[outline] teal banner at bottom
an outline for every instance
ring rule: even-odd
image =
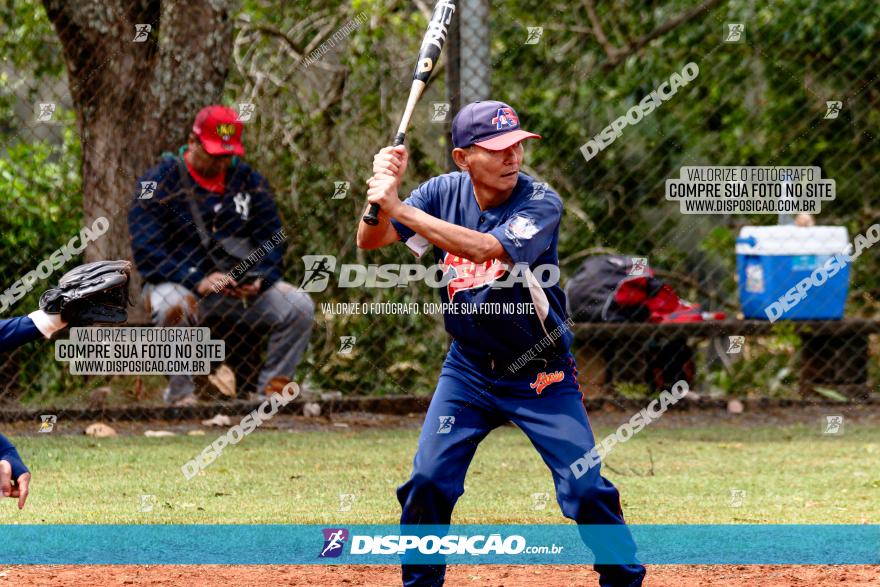
[[[445,526],[341,525],[334,526],[310,525],[0,525],[0,564],[274,564],[421,564],[623,564],[639,562],[645,564],[714,564],[731,565],[754,564],[814,564],[819,565],[880,564],[880,525],[641,525],[617,526],[537,525],[453,525]]]

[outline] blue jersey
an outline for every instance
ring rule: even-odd
[[[513,279],[505,265],[498,259],[479,264],[451,254],[435,246],[433,250],[436,263],[441,266],[448,284],[440,289],[442,303],[455,303],[454,311],[444,313],[445,327],[462,350],[472,355],[512,362],[531,349],[562,356],[567,354],[574,337],[565,323],[567,317],[565,296],[558,283],[546,284],[547,266],[555,267],[558,276],[558,234],[563,205],[559,196],[547,186],[522,173],[510,197],[501,205],[485,210],[480,210],[469,174],[456,172],[435,177],[420,185],[404,202],[444,221],[496,237],[512,261],[529,270]],[[430,245],[424,238],[399,222],[391,220],[401,239],[420,256]],[[497,287],[504,282],[513,284],[508,287]],[[465,309],[476,305],[476,312]],[[534,279],[537,272],[543,279]]]
[[[16,480],[23,474],[29,472],[29,471],[22,461],[16,449],[12,443],[1,434],[0,435],[0,460],[6,460],[10,465],[12,473],[12,479]]]

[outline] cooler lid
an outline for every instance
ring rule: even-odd
[[[771,226],[746,226],[742,228],[736,241],[736,254],[781,256],[786,255],[831,255],[845,252],[849,244],[846,227],[840,226],[822,226],[802,227],[794,225],[773,225]]]

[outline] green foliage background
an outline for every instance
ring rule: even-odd
[[[567,203],[560,238],[563,278],[573,273],[587,251],[609,250],[648,256],[653,266],[666,270],[680,295],[712,308],[737,312],[733,241],[741,225],[776,223],[776,216],[684,216],[662,198],[664,184],[683,165],[816,165],[837,182],[837,200],[826,204],[818,224],[844,224],[853,236],[879,220],[876,198],[880,157],[875,134],[880,122],[877,48],[880,4],[872,0],[728,1],[647,43],[615,65],[594,37],[584,4],[558,0],[492,2],[490,28],[493,96],[517,107],[523,126],[545,137],[527,145],[527,171],[552,185]],[[406,97],[415,53],[426,24],[426,14],[411,2],[370,0],[306,2],[244,1],[237,19],[236,51],[226,89],[227,103],[252,101],[258,116],[244,131],[249,160],[272,181],[289,236],[286,279],[297,285],[303,277],[302,254],[334,254],[340,263],[403,263],[413,258],[403,246],[370,252],[357,251],[354,238],[373,153],[389,141]],[[4,205],[0,271],[7,285],[81,227],[77,139],[69,112],[62,141],[32,141],[29,124],[13,111],[15,100],[34,100],[66,82],[59,49],[40,5],[32,0],[3,0],[0,51],[6,66],[0,91],[0,117],[5,151],[0,161],[0,197]],[[314,296],[319,308],[317,327],[301,375],[316,386],[363,394],[430,393],[448,342],[439,316],[349,316],[320,314],[320,303],[378,301],[436,302],[435,292],[414,285],[393,290],[328,290]],[[598,16],[610,44],[620,49],[697,6],[696,2],[619,0],[597,3]],[[430,124],[430,102],[447,101],[444,74],[441,70],[420,103],[407,141],[412,157],[406,188],[446,170],[447,139],[444,125]],[[578,148],[691,60],[699,65],[700,76],[587,163]],[[848,314],[876,316],[880,294],[877,254],[867,254],[854,266]],[[289,51],[288,40],[303,49],[362,14],[368,19],[312,66],[306,67]],[[764,378],[744,377],[747,393],[776,393],[772,378],[792,364],[774,359]],[[746,24],[746,43],[723,44],[726,22]],[[837,120],[823,120],[826,100],[843,100],[843,111]],[[339,336],[357,336],[353,355],[338,355]],[[335,181],[350,181],[350,193],[344,200],[330,200]],[[545,27],[539,44],[524,45],[529,26]],[[738,388],[717,374],[720,390]]]

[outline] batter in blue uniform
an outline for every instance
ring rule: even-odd
[[[541,137],[521,129],[515,110],[502,102],[486,101],[466,105],[452,121],[453,159],[461,171],[435,177],[417,187],[403,203],[397,193],[407,165],[408,154],[403,146],[383,148],[375,157],[367,200],[381,206],[379,225],[359,224],[358,246],[370,250],[401,240],[420,257],[430,247],[445,276],[440,291],[446,329],[453,339],[422,429],[410,479],[396,491],[402,508],[401,524],[449,524],[456,500],[463,494],[464,477],[479,443],[494,429],[511,421],[527,435],[552,472],[558,502],[564,515],[581,525],[623,525],[624,521],[617,489],[594,467],[576,478],[570,465],[592,449],[595,443],[576,378],[577,370],[569,350],[573,336],[566,323],[565,297],[554,277],[558,276],[557,242],[563,203],[554,190],[521,172],[524,139]],[[639,564],[595,565],[602,587],[640,586],[646,571]],[[445,565],[403,565],[404,586],[440,586],[444,581]],[[625,560],[634,560],[635,544],[626,532],[626,539],[614,547]]]

